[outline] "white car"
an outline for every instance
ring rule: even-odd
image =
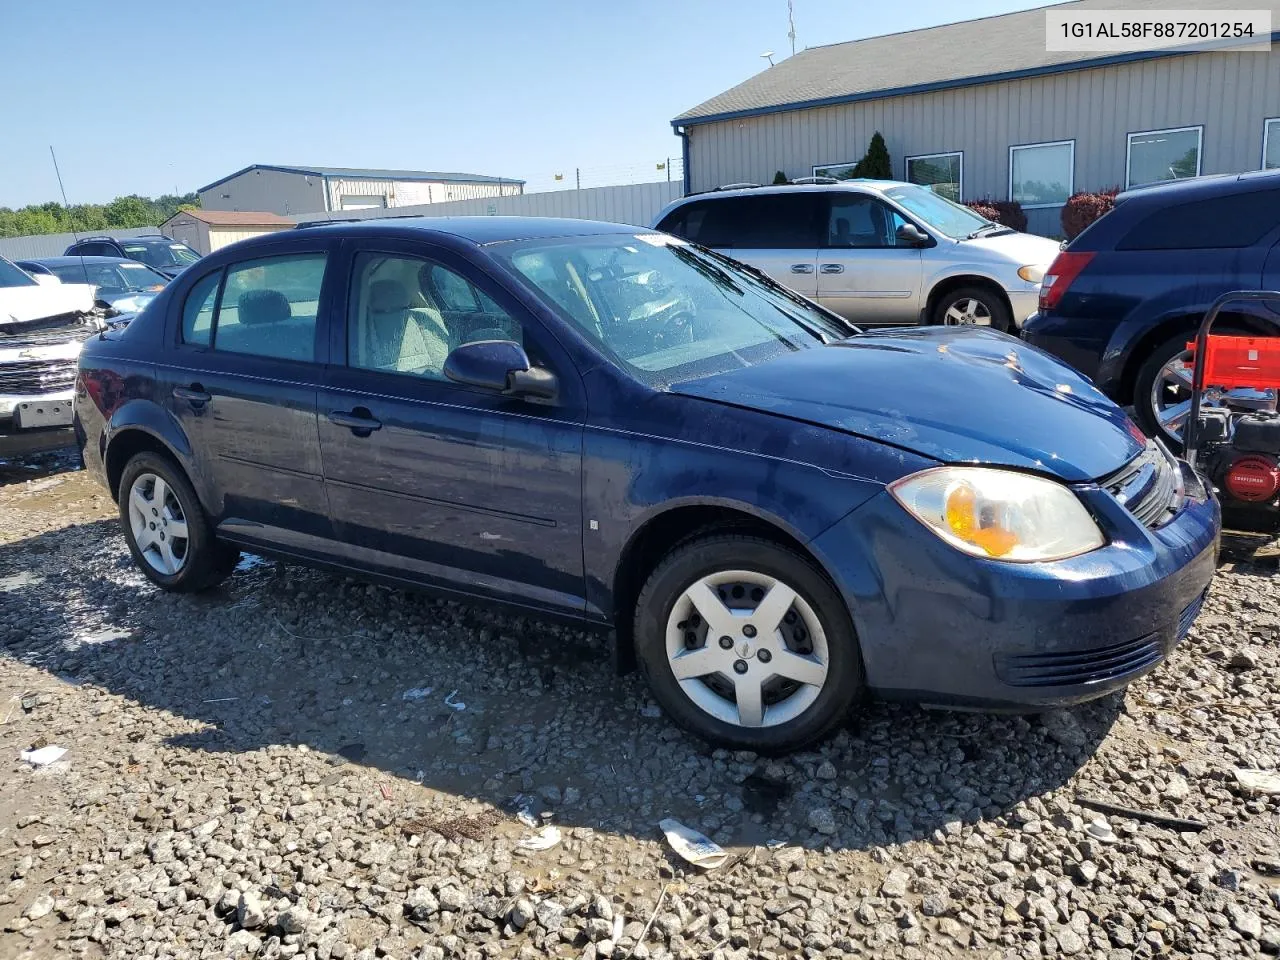
[[[740,186],[682,198],[665,207],[653,223],[656,228],[707,246],[759,269],[777,281],[858,324],[944,324],[985,325],[1012,332],[1036,309],[1041,279],[1060,249],[1056,242],[998,225],[922,186],[897,181],[808,178],[815,182],[764,187]]]
[[[53,282],[39,282],[7,260],[0,258],[0,457],[64,446],[72,443],[72,404],[78,357],[83,341],[104,327],[100,311],[96,309],[93,285]]]

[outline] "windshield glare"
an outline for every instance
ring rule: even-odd
[[[188,266],[200,259],[198,254],[182,243],[172,242],[173,243],[123,244],[123,249],[128,257],[155,267]]]
[[[640,379],[655,386],[763,362],[781,354],[806,349],[849,336],[855,329],[817,307],[794,301],[726,259],[700,251],[681,240],[660,234],[577,237],[503,243],[492,248],[546,303]]]
[[[36,285],[37,281],[8,260],[0,258],[0,287],[15,287]]]
[[[963,238],[990,222],[968,208],[947,199],[926,188],[913,185],[902,185],[884,191],[884,195],[938,231],[954,239]]]

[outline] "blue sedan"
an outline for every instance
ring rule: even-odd
[[[125,329],[88,342],[81,354],[75,418],[86,462],[118,501],[124,536],[141,571],[168,591],[205,590],[228,576],[242,548],[377,579],[614,628],[621,661],[638,664],[667,713],[688,730],[719,744],[768,752],[791,750],[828,734],[866,694],[985,708],[1035,708],[1084,700],[1118,689],[1159,663],[1190,628],[1214,572],[1219,506],[1194,474],[1068,366],[994,330],[938,327],[866,333],[745,266],[666,234],[586,221],[486,217],[349,222],[310,226],[237,244],[205,258],[179,276]]]

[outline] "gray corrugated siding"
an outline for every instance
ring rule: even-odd
[[[1280,116],[1280,46],[1269,53],[1203,53],[893,98],[689,126],[691,187],[695,192],[734,182],[770,182],[779,168],[791,177],[810,175],[813,165],[858,160],[877,129],[885,136],[897,178],[905,178],[905,156],[963,150],[964,200],[1008,197],[1008,152],[1009,146],[1075,138],[1075,190],[1095,189],[1124,184],[1128,132],[1203,124],[1202,173],[1240,172],[1260,168],[1264,118]],[[1027,211],[1032,225],[1051,235],[1058,232],[1058,209]]]
[[[0,255],[10,260],[40,258],[62,255],[66,248],[77,239],[72,232],[11,238],[0,238]],[[92,236],[108,236],[120,239],[145,235],[157,235],[162,231],[157,227],[106,230],[79,234],[82,239]]]

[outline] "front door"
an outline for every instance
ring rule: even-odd
[[[584,610],[581,468],[584,406],[579,377],[552,339],[513,299],[457,255],[411,242],[349,243],[346,336],[333,344],[334,360],[320,402],[319,428],[326,486],[336,534],[352,560],[406,577],[474,595],[493,596],[541,609],[579,614]],[[534,363],[552,368],[562,383],[561,400],[546,405],[455,384],[443,376],[448,351],[465,342],[494,339],[521,341]]]
[[[897,240],[897,229],[907,222],[900,213],[871,195],[849,192],[832,192],[830,201],[823,246],[817,253],[817,298],[819,303],[858,324],[913,324],[918,322],[921,305],[922,259],[921,249]]]
[[[221,533],[285,548],[311,548],[332,536],[321,472],[316,406],[327,341],[322,290],[328,251],[313,244],[311,249],[235,263],[194,280],[183,300],[173,365],[160,365],[157,378],[169,407],[191,440],[196,486]]]

